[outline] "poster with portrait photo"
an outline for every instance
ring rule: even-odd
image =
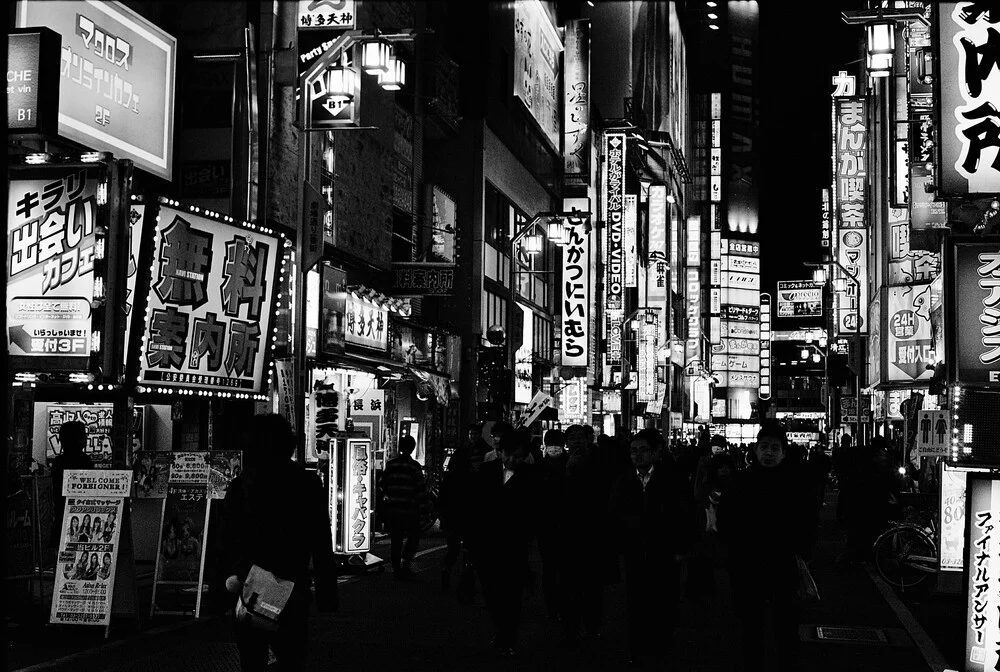
[[[208,456],[209,470],[209,499],[224,499],[230,482],[242,472],[242,451],[211,451]]]
[[[154,589],[151,613],[197,613],[200,606],[200,598],[204,560],[206,524],[208,519],[208,489],[206,484],[169,483],[161,520],[158,551],[154,576]]]
[[[66,502],[55,571],[55,582],[50,617],[50,623],[84,625],[109,625],[115,576],[124,499],[117,498],[69,497]]]
[[[173,453],[168,451],[138,451],[134,454],[133,467],[134,496],[141,499],[152,498],[165,498],[167,494],[167,486],[173,461]]]

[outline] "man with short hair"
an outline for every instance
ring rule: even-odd
[[[87,426],[82,422],[74,420],[63,422],[59,430],[60,454],[52,460],[50,467],[53,479],[52,492],[54,515],[54,524],[52,528],[52,545],[58,548],[59,539],[65,505],[65,498],[62,494],[64,474],[65,470],[86,469],[94,469],[93,459],[85,453],[88,439],[88,433]]]
[[[692,492],[686,479],[679,474],[668,452],[664,451],[664,439],[657,429],[644,429],[633,436],[629,445],[634,470],[628,470],[617,478],[612,488],[610,505],[613,529],[618,530],[623,540],[627,608],[629,665],[635,667],[643,665],[643,657],[656,655],[661,665],[671,642],[676,621],[679,598],[680,563],[692,540]],[[662,461],[655,461],[658,455],[663,455]]]
[[[428,500],[422,467],[411,455],[415,448],[416,442],[412,436],[406,435],[399,440],[399,455],[388,462],[382,476],[381,483],[385,497],[385,505],[388,511],[390,532],[391,564],[397,579],[407,578],[413,575],[411,566],[420,538],[420,516],[422,507],[426,506]]]

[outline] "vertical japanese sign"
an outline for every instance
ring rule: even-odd
[[[939,500],[940,558],[940,571],[960,571],[964,568],[966,491],[967,485],[967,471],[948,468],[947,461],[941,460],[941,490]]]
[[[449,264],[455,263],[456,257],[456,235],[458,228],[455,200],[437,185],[431,185],[430,190],[431,214],[426,238],[429,242],[429,248],[426,253],[426,261]]]
[[[590,235],[584,223],[575,224],[564,219],[565,240],[562,251],[562,273],[563,283],[562,290],[561,353],[563,366],[588,366],[589,325],[590,321]]]
[[[200,483],[169,483],[160,526],[159,547],[155,568],[151,614],[162,613],[198,613],[200,608],[205,546],[205,535],[207,526],[209,503],[206,478]]]
[[[129,247],[129,257],[127,263],[126,277],[125,300],[123,313],[125,321],[125,343],[126,352],[131,345],[130,341],[134,318],[133,307],[136,303],[136,285],[141,248],[145,205],[137,203],[132,203],[129,209],[128,239]],[[122,361],[124,367],[125,358]]]
[[[104,254],[98,244],[97,226],[107,226],[107,209],[102,206],[107,202],[109,186],[98,165],[51,166],[16,170],[9,181],[7,228],[7,331],[8,353],[15,361],[32,368],[88,369],[94,331],[100,329],[92,314],[95,286],[103,286],[105,277],[95,274],[95,258]]]
[[[967,586],[966,637],[964,671],[969,672],[989,672],[1000,668],[1000,539],[1000,478],[983,474],[970,473],[967,480],[966,535],[965,561],[968,574]]]
[[[564,120],[563,125],[564,147],[563,152],[565,177],[578,179],[589,184],[590,174],[590,19],[575,19],[566,23],[564,63],[565,67],[564,84]]]
[[[132,471],[110,471],[68,470],[64,476],[63,491],[66,502],[55,569],[55,580],[50,616],[50,623],[84,625],[108,625],[110,621],[124,498],[130,495]]]
[[[667,305],[667,276],[668,272],[667,245],[667,187],[663,185],[650,185],[648,199],[647,275],[646,286],[647,306],[663,310],[664,316],[669,309]],[[659,319],[659,330],[657,336],[657,344],[666,344],[668,318]]]
[[[636,287],[638,278],[637,233],[637,195],[628,193],[624,198],[623,219],[623,233],[622,240],[624,271],[624,286],[630,288]]]
[[[388,311],[372,302],[349,295],[346,299],[346,315],[345,342],[381,351],[387,351],[389,346],[388,325]]]
[[[171,204],[160,206],[152,239],[154,261],[139,362],[139,385],[158,389],[179,388],[246,397],[262,394],[271,380],[270,358],[277,287],[283,267],[283,236],[265,228],[219,220]]]
[[[347,439],[347,456],[344,477],[344,522],[340,530],[340,542],[343,553],[364,553],[371,549],[371,497],[373,489],[372,444],[369,439]]]
[[[941,194],[947,196],[961,196],[969,194],[994,194],[1000,191],[1000,136],[997,131],[1000,121],[1000,36],[997,31],[995,9],[983,3],[965,2],[946,2],[938,5],[938,48],[940,56],[940,77],[934,77],[940,88],[940,96]]]
[[[559,103],[562,42],[545,9],[539,0],[518,0],[514,3],[514,26],[513,95],[521,100],[527,110],[538,124],[546,138],[556,150],[560,149],[561,120]]]
[[[657,397],[656,357],[657,337],[660,330],[659,325],[660,319],[658,314],[652,313],[647,313],[638,317],[639,325],[636,333],[637,343],[636,364],[637,382],[636,401],[641,402],[651,402]]]
[[[623,232],[624,216],[624,169],[626,141],[624,133],[604,133],[604,174],[602,182],[604,215],[607,230],[605,268],[605,302],[607,345],[607,364],[611,366],[621,365],[622,355],[622,322],[624,318]]]
[[[868,230],[866,214],[867,161],[868,157],[867,136],[868,125],[865,97],[842,97],[835,100],[835,179],[834,186],[837,235],[835,244],[838,261],[851,277],[846,279],[846,289],[836,293],[837,305],[837,330],[839,334],[867,332],[867,325],[860,310],[868,304],[867,290]],[[835,273],[842,277],[844,272],[838,267]]]
[[[887,307],[888,381],[912,381],[929,379],[934,372],[927,369],[928,365],[933,366],[933,355],[934,345],[930,320],[931,288],[930,284],[887,287],[888,302]]]
[[[45,26],[60,34],[61,44],[58,134],[84,146],[111,152],[117,157],[130,159],[139,167],[166,180],[172,180],[172,164],[176,59],[176,39],[120,2],[80,2],[72,4],[34,0],[21,0],[17,5],[16,26],[21,27]]]
[[[936,199],[936,193],[927,192],[926,185],[934,185],[934,173],[932,169],[936,161],[936,130],[933,112],[930,108],[919,108],[915,107],[910,110],[909,159],[909,170],[910,178],[909,199],[910,219],[913,229],[943,229],[948,227],[948,204],[946,198]]]
[[[767,293],[762,293],[760,297],[760,340],[759,363],[760,380],[759,399],[769,399],[771,395],[770,375],[771,353],[771,296]]]
[[[949,338],[955,349],[955,381],[962,384],[1000,383],[1000,245],[993,243],[951,241],[951,264],[946,265],[953,274],[952,315],[947,322],[950,331]]]
[[[712,129],[710,141],[711,142],[709,162],[710,184],[710,198],[712,202],[720,202],[722,198],[722,168],[721,125],[721,93],[711,93],[711,125]],[[749,142],[749,136],[743,136],[742,141]]]

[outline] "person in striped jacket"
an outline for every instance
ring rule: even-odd
[[[428,500],[422,467],[412,456],[416,443],[412,436],[403,436],[399,442],[399,455],[388,462],[382,476],[381,483],[389,522],[391,549],[391,563],[396,578],[405,578],[413,575],[411,565],[420,540],[420,513]]]

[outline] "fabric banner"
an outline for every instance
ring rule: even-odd
[[[113,592],[123,506],[123,498],[87,497],[67,497],[62,524],[55,573],[55,580],[49,623],[83,625],[109,625],[110,621]]]

